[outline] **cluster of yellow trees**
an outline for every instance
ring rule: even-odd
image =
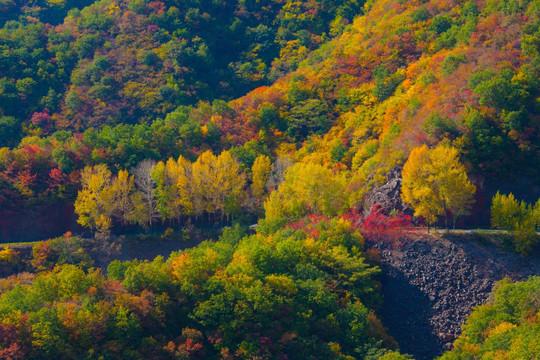
[[[447,229],[452,221],[455,227],[457,217],[469,214],[473,203],[476,187],[469,181],[465,167],[459,160],[459,151],[445,143],[431,149],[424,145],[413,149],[402,171],[402,200],[413,208],[416,216],[424,219],[428,225],[434,224],[440,217],[444,218]],[[324,215],[331,217],[342,214],[357,203],[357,197],[350,185],[349,171],[337,172],[318,164],[310,163],[297,163],[285,173],[285,179],[276,191],[272,192],[264,205],[266,216],[264,224],[272,224],[277,227],[308,214]]]
[[[75,203],[75,211],[79,216],[78,223],[101,234],[108,234],[113,224],[138,224],[146,229],[157,222],[181,223],[182,218],[189,216],[197,219],[206,215],[213,219],[228,217],[258,208],[264,203],[266,223],[280,226],[309,214],[323,215],[331,217],[345,213],[356,201],[349,186],[350,172],[333,170],[321,165],[310,162],[301,162],[294,164],[288,157],[278,157],[273,164],[267,156],[259,155],[250,169],[243,169],[239,162],[227,150],[217,156],[208,150],[193,163],[181,156],[176,160],[171,158],[165,162],[144,161],[130,171],[122,170],[114,177],[104,164],[85,168],[82,174],[82,188]],[[415,216],[424,218],[428,224],[433,224],[442,215],[448,227],[450,214],[455,222],[456,217],[468,214],[474,200],[475,186],[469,182],[464,166],[459,162],[458,150],[446,145],[441,145],[430,150],[426,145],[413,149],[403,169],[402,199],[415,210]]]
[[[82,189],[79,193],[75,203],[75,212],[79,215],[78,222],[102,235],[108,234],[114,222],[124,225],[129,224],[138,224],[143,227],[147,228],[158,222],[180,223],[182,217],[191,216],[198,218],[205,215],[221,218],[239,213],[243,207],[248,207],[261,202],[266,193],[273,166],[269,158],[263,155],[258,157],[250,171],[243,171],[238,161],[227,150],[217,156],[210,151],[206,151],[193,163],[181,156],[176,160],[171,158],[165,162],[156,162],[147,159],[130,171],[120,170],[115,177],[105,165],[86,167],[81,174]],[[248,175],[251,181],[251,197],[247,181]]]

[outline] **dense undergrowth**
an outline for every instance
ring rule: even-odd
[[[152,261],[111,262],[105,277],[100,270],[89,268],[84,256],[71,262],[78,265],[58,265],[52,270],[35,274],[23,273],[1,281],[0,310],[2,337],[0,344],[0,355],[14,359],[66,358],[176,358],[183,359],[210,358],[237,359],[272,358],[343,358],[378,358],[389,351],[383,347],[395,348],[396,344],[387,334],[374,312],[380,302],[377,282],[373,279],[380,269],[366,263],[363,253],[363,237],[344,220],[319,222],[316,227],[282,230],[270,235],[244,235],[240,227],[227,228],[218,242],[205,242],[194,248],[172,255],[166,262],[161,256]],[[35,251],[41,251],[42,265],[46,265],[47,252],[36,246]]]
[[[453,350],[444,354],[440,360],[493,358],[498,359],[532,359],[536,357],[540,348],[538,337],[540,333],[539,312],[540,288],[540,282],[538,277],[532,277],[528,281],[512,283],[508,280],[503,280],[496,285],[491,299],[487,304],[477,307],[469,317],[466,324],[463,328],[463,334],[455,341]]]

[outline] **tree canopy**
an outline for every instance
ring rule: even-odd
[[[402,198],[404,202],[411,205],[415,212],[415,216],[420,216],[425,219],[428,224],[433,224],[439,216],[444,216],[447,229],[449,225],[449,213],[454,219],[454,225],[457,217],[468,213],[474,200],[474,196],[476,188],[468,179],[464,166],[460,163],[457,149],[443,144],[431,149],[424,145],[412,150],[408,159],[403,168],[402,175],[403,179],[402,186]]]

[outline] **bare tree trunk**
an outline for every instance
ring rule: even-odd
[[[266,186],[268,189],[277,190],[279,186],[283,181],[285,176],[285,172],[293,163],[292,159],[287,155],[285,156],[279,156],[276,160],[272,165],[269,177],[267,181]]]
[[[157,218],[156,206],[154,197],[155,193],[155,188],[156,184],[154,180],[151,175],[151,172],[156,163],[155,161],[150,159],[142,160],[133,171],[135,183],[140,191],[142,192],[143,198],[146,204],[148,213],[148,222],[150,229]]]

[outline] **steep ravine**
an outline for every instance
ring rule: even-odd
[[[367,245],[378,249],[382,259],[382,290],[385,302],[380,314],[383,321],[400,346],[402,352],[411,354],[418,360],[431,360],[450,348],[454,339],[460,334],[460,329],[473,307],[486,302],[495,282],[505,277],[515,280],[524,279],[531,275],[540,275],[540,261],[537,256],[523,258],[513,254],[503,253],[494,245],[479,244],[471,239],[471,235],[436,236],[430,235],[415,236],[413,240],[404,240],[399,246],[382,243]]]

